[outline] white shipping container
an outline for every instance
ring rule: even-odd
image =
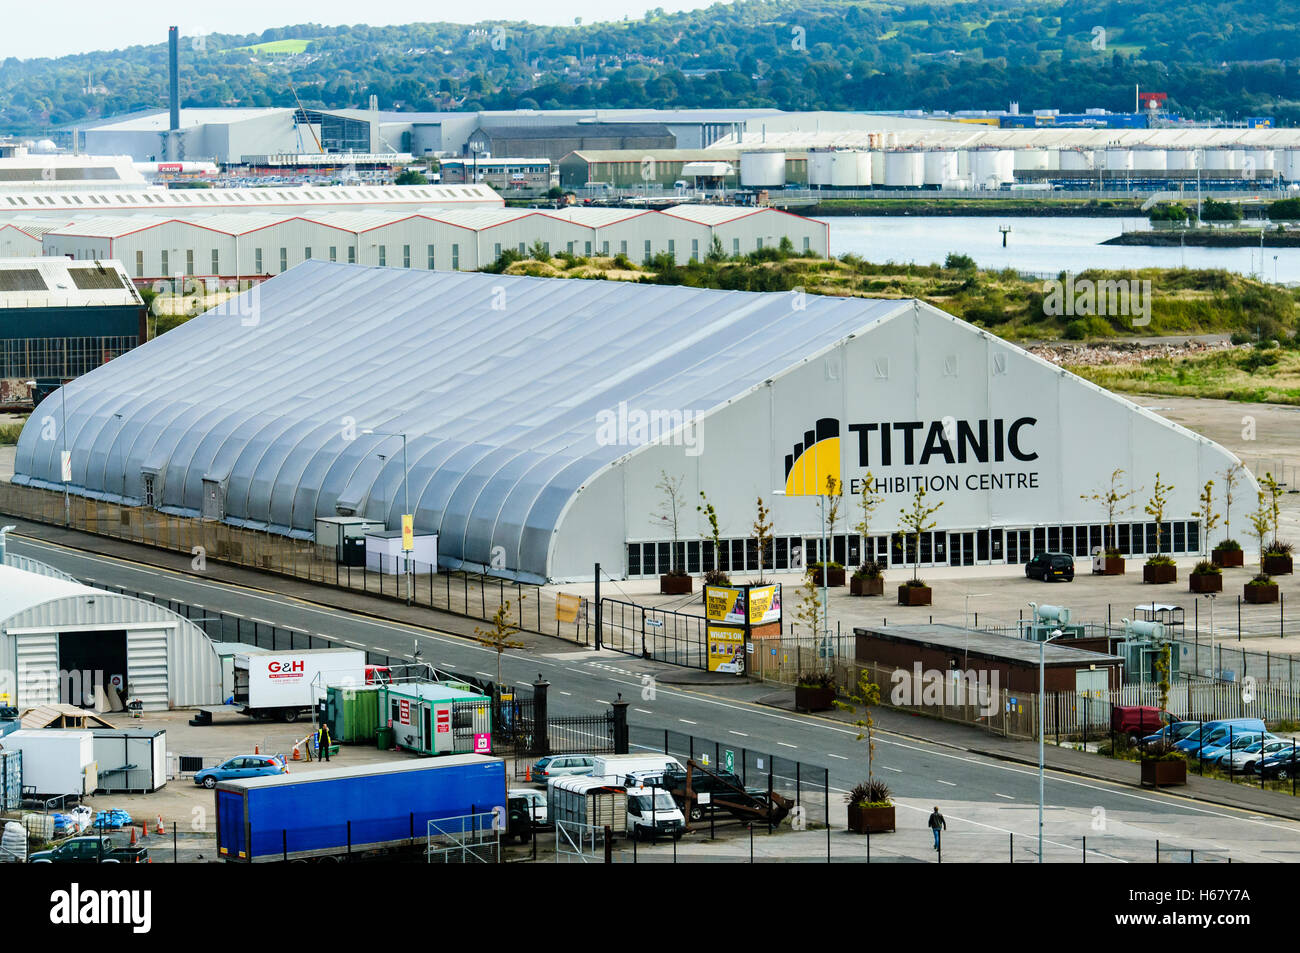
[[[332,685],[358,687],[365,684],[365,653],[359,650],[331,648],[322,649],[274,651],[236,656],[234,664],[235,683],[234,698],[236,704],[254,710],[299,708],[309,708],[324,696],[326,687]]]
[[[9,750],[23,751],[23,784],[25,788],[33,788],[37,794],[50,796],[71,794],[79,796],[91,794],[97,787],[97,773],[95,764],[93,734],[89,731],[57,729],[38,729],[13,731],[0,740],[0,745]]]
[[[166,753],[166,734],[165,730],[115,729],[92,729],[93,747],[97,770],[99,791],[151,793],[165,785],[167,777]]]

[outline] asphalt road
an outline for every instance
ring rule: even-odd
[[[557,714],[594,713],[622,694],[631,702],[629,720],[635,729],[668,729],[829,769],[832,826],[843,825],[842,793],[866,775],[866,745],[851,726],[665,684],[659,679],[666,667],[609,652],[597,653],[554,641],[554,651],[509,651],[500,659],[504,683],[531,683],[540,672],[551,684],[551,710]],[[1086,836],[1090,861],[1151,861],[1159,839],[1166,860],[1196,852],[1196,860],[1300,861],[1300,824],[1067,774],[1047,772],[1045,794],[1044,859],[1077,862]],[[909,859],[931,859],[924,824],[931,806],[940,806],[948,822],[944,859],[1006,861],[1009,851],[1019,852],[1018,860],[1033,860],[1037,828],[1038,777],[1035,769],[877,730],[874,770],[890,784],[899,808],[898,829],[914,833],[892,843],[878,838],[875,850]],[[409,657],[418,642],[424,660],[443,668],[495,679],[494,651],[449,634],[318,606],[287,597],[79,551],[38,540],[10,536],[11,550],[43,560],[85,581],[110,584],[313,634],[395,656]]]

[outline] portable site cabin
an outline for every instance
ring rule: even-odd
[[[21,806],[22,794],[22,781],[23,775],[21,750],[0,750],[0,811],[9,811],[16,810]]]
[[[79,797],[93,793],[98,786],[92,731],[54,729],[36,729],[11,732],[0,742],[5,750],[22,751],[22,786],[44,796],[73,795]]]
[[[337,742],[348,743],[375,742],[379,722],[379,685],[360,687],[329,686],[326,691],[324,721],[328,725],[331,737]]]
[[[396,746],[423,754],[453,754],[474,753],[485,754],[491,752],[491,702],[488,696],[432,683],[410,683],[380,687],[379,710],[386,724],[393,728]]]
[[[134,729],[99,729],[92,731],[94,756],[98,767],[98,791],[108,793],[150,793],[164,786],[167,779],[166,730]]]

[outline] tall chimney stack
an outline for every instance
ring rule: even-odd
[[[167,159],[174,162],[177,158],[180,122],[178,72],[178,57],[179,35],[177,26],[170,26],[168,37],[169,79],[169,131],[167,139]]]

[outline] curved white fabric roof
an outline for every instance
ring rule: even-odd
[[[0,622],[6,621],[33,607],[62,598],[73,596],[101,596],[104,592],[71,580],[52,575],[44,575],[7,565],[0,565]]]
[[[66,385],[73,492],[96,498],[142,503],[144,472],[155,472],[155,504],[167,513],[200,515],[205,477],[224,486],[224,519],[236,525],[310,537],[316,517],[352,512],[399,526],[402,501],[401,440],[364,429],[408,435],[409,491],[418,530],[439,532],[443,565],[490,564],[493,547],[502,547],[510,576],[546,578],[548,548],[566,504],[599,469],[630,452],[627,446],[601,445],[596,416],[620,404],[703,414],[882,317],[913,306],[911,301],[731,292],[608,281],[550,279],[370,267],[310,261],[260,285],[228,313],[209,312]],[[36,409],[18,442],[14,482],[59,489],[59,440],[41,440],[41,419],[62,414],[57,392]]]

